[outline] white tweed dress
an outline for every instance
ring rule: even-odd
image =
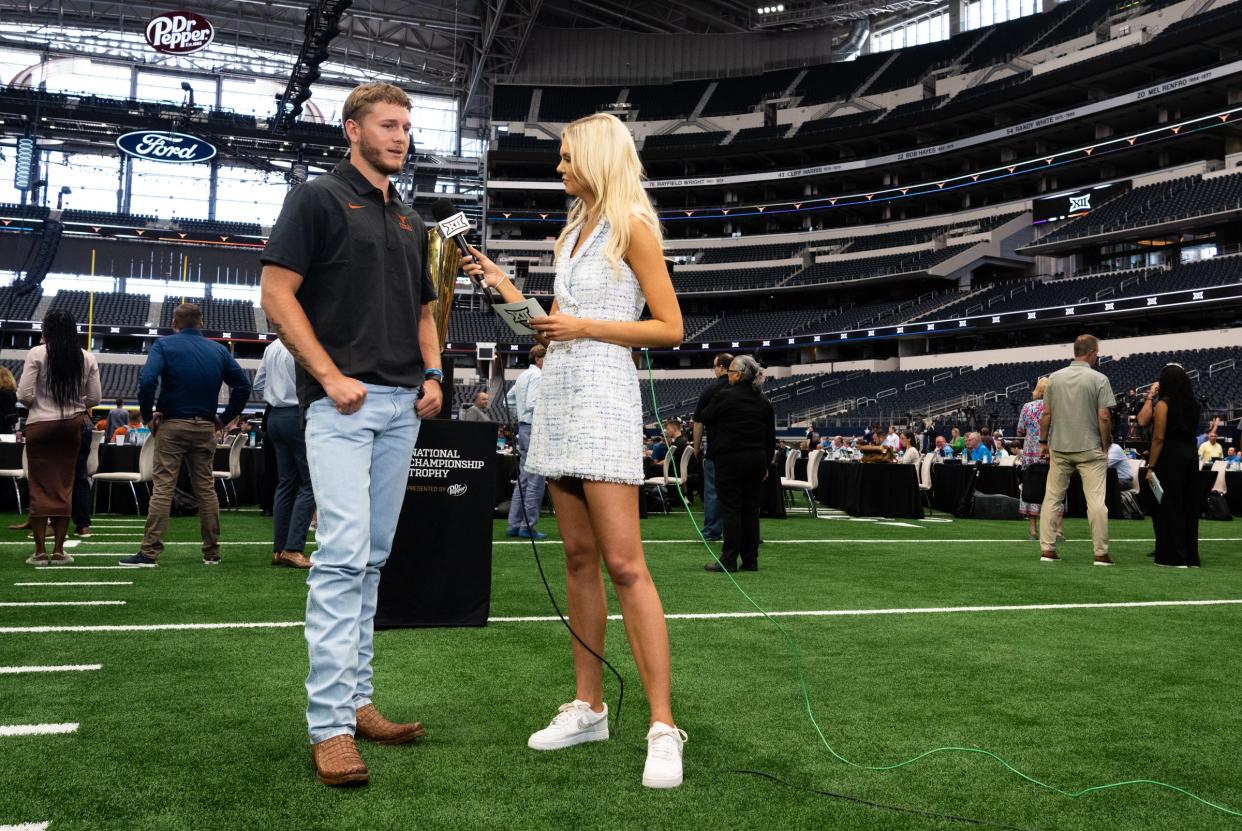
[[[639,379],[630,348],[588,339],[549,343],[542,372],[539,399],[533,419],[527,470],[551,479],[570,478],[638,485],[644,481],[642,462],[642,416]],[[569,234],[556,263],[554,293],[560,312],[574,317],[619,321],[637,321],[646,302],[636,276],[623,261],[616,273],[603,253],[610,231],[606,220],[601,220],[575,257],[571,257],[582,227]]]

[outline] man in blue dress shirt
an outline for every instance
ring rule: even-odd
[[[197,305],[182,302],[173,313],[174,334],[157,340],[151,347],[146,363],[139,376],[139,407],[157,445],[154,450],[152,490],[140,552],[119,561],[122,566],[155,567],[162,550],[173,496],[183,459],[188,462],[191,484],[198,502],[204,564],[219,564],[219,507],[212,473],[218,425],[236,418],[250,395],[251,385],[246,374],[224,346],[202,336],[202,312]],[[229,402],[222,415],[217,415],[219,393],[222,382],[230,386]],[[161,390],[157,410],[155,400],[157,387]]]

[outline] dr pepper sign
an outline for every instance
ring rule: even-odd
[[[203,49],[214,40],[214,26],[204,17],[196,13],[187,11],[166,12],[153,18],[146,25],[145,36],[148,44],[158,52],[179,55],[189,54]]]

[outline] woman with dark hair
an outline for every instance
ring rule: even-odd
[[[89,417],[89,409],[101,400],[100,376],[97,363],[93,355],[81,349],[73,315],[63,310],[51,310],[43,319],[43,342],[31,350],[26,357],[17,396],[28,409],[25,431],[30,503],[30,521],[35,543],[35,552],[26,562],[31,565],[68,564],[73,559],[64,553],[64,543],[71,514],[75,467],[81,441],[83,420]],[[53,525],[54,545],[51,557],[46,553],[45,538],[49,519]]]
[[[17,402],[16,392],[17,384],[11,371],[6,367],[0,366],[0,433],[10,434],[14,432],[14,427],[17,420],[17,414],[16,410]]]
[[[918,450],[915,435],[912,431],[908,430],[901,434],[901,455],[896,459],[899,463],[916,465],[920,463],[921,456]]]
[[[1199,566],[1198,545],[1198,524],[1201,507],[1196,495],[1198,464],[1196,437],[1201,408],[1195,397],[1189,376],[1179,364],[1168,364],[1159,377],[1159,399],[1154,408],[1152,440],[1147,475],[1148,481],[1158,480],[1164,495],[1157,506],[1154,524],[1156,535],[1155,563],[1159,566],[1185,568]]]
[[[743,570],[756,571],[758,558],[760,498],[764,481],[776,447],[774,410],[761,391],[763,373],[754,358],[740,355],[734,359],[728,371],[729,386],[717,393],[701,414],[703,423],[708,426],[712,442],[712,455],[716,465],[716,487],[724,519],[724,541],[719,563],[713,561],[704,567],[709,571],[737,571],[739,567]]]

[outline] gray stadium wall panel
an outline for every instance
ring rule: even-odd
[[[834,27],[782,33],[693,34],[689,35],[626,33],[609,30],[568,30],[537,28],[524,54],[520,69],[511,82],[520,84],[577,85],[669,83],[678,80],[702,79],[762,73],[767,70],[825,63],[831,61],[833,36],[845,31]]]

